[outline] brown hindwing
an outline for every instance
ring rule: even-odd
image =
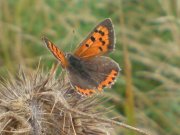
[[[107,57],[103,56],[99,56],[88,60],[83,60],[81,61],[83,66],[81,71],[84,71],[82,72],[78,71],[73,68],[68,68],[69,76],[71,83],[77,90],[77,91],[83,95],[87,95],[88,96],[95,93],[99,91],[100,93],[105,87],[109,87],[113,85],[119,73],[120,69],[118,64],[113,60]]]

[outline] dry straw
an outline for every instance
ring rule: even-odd
[[[19,74],[15,77],[12,77],[8,80],[1,80],[0,89],[0,134],[3,135],[105,135],[110,134],[115,131],[113,131],[113,125],[118,125],[139,132],[139,133],[147,135],[147,133],[141,130],[122,123],[105,118],[104,114],[109,111],[107,108],[96,109],[103,101],[104,103],[104,98],[100,98],[99,96],[85,97],[78,94],[71,86],[65,73],[62,73],[57,79],[55,76],[56,72],[56,68],[52,68],[49,74],[44,73],[43,70],[39,69],[30,74],[26,73],[25,74],[23,70],[19,70]]]

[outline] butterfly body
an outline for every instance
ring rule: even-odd
[[[113,60],[108,57],[103,55],[107,54],[113,50],[115,46],[114,30],[110,19],[106,19],[103,21],[93,29],[93,30],[83,42],[81,42],[80,46],[76,49],[74,53],[69,53],[65,54],[56,46],[50,41],[47,38],[43,37],[43,39],[45,43],[49,49],[53,54],[60,62],[63,68],[67,71],[70,82],[75,89],[80,93],[83,95],[89,96],[98,91],[102,91],[105,87],[111,87],[112,84],[114,84],[115,80],[118,75],[120,69],[118,64]]]
[[[81,60],[75,56],[71,54],[67,54],[67,59],[69,63],[68,67],[66,67],[67,72],[68,71],[70,77],[72,74],[78,76],[84,80],[88,80],[90,84],[90,80],[91,82],[92,80],[90,76],[90,74],[87,68],[86,68],[83,60]],[[77,81],[80,79],[76,80]],[[96,83],[95,81],[94,83]]]
[[[83,66],[82,61],[83,60],[81,60],[75,56],[71,55],[73,54],[68,54],[67,61],[68,59],[69,64],[70,65],[66,68],[70,70],[74,69],[76,72],[81,74],[82,72],[82,76],[87,76],[87,74]]]

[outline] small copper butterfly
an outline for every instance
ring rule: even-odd
[[[87,37],[86,39],[81,42],[79,46],[75,51],[74,53],[64,53],[53,43],[45,37],[42,38],[43,42],[44,41],[48,48],[52,53],[60,62],[63,68],[67,71],[69,79],[71,84],[77,91],[83,95],[89,96],[98,91],[102,91],[104,87],[111,87],[111,85],[115,83],[114,82],[120,70],[119,66],[115,61],[104,55],[107,54],[112,51],[115,47],[115,36],[113,27],[111,19],[108,18],[103,21],[97,25]]]

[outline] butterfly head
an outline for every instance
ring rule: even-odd
[[[65,53],[65,58],[68,60],[72,58],[74,56],[70,53]]]

